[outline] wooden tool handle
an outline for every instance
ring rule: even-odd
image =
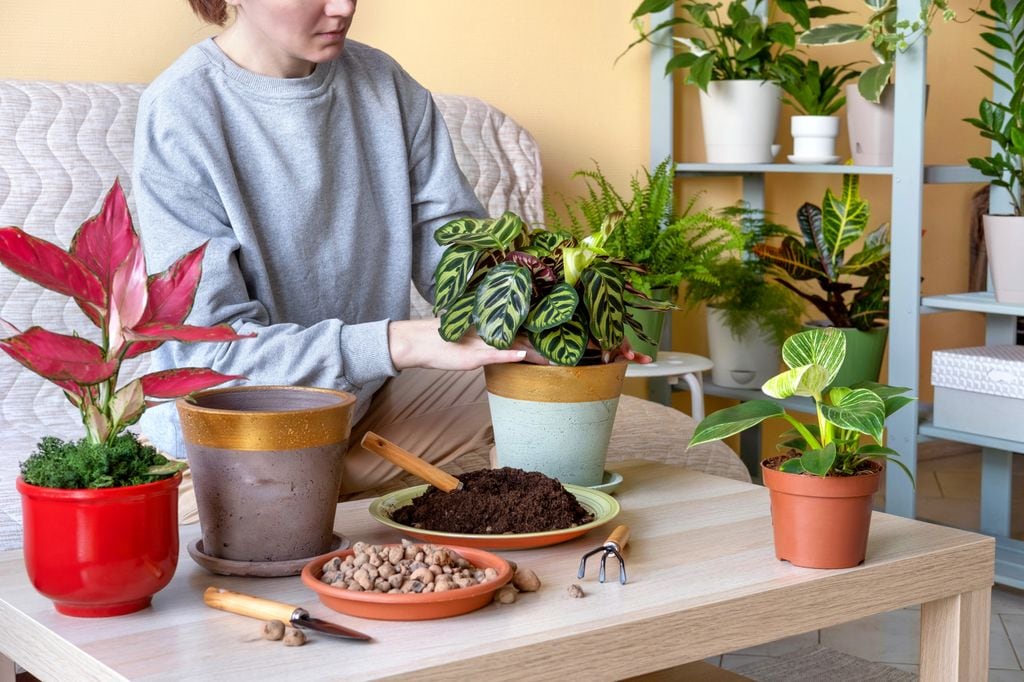
[[[297,607],[274,601],[234,592],[211,586],[204,591],[204,602],[209,606],[222,610],[266,621],[271,620],[277,620],[289,625]]]
[[[372,432],[367,432],[360,443],[364,448],[386,459],[406,471],[424,480],[446,493],[451,492],[461,487],[461,483],[457,478],[435,466],[426,462],[392,442]]]
[[[616,527],[609,536],[605,544],[611,543],[615,543],[620,550],[628,543],[630,536],[630,530],[628,525],[623,524]]]

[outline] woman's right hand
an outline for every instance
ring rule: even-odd
[[[445,341],[439,334],[440,319],[436,318],[414,320],[394,321],[389,324],[389,349],[394,367],[399,370],[415,367],[450,370],[471,370],[490,364],[517,362],[524,361],[536,364],[548,364],[547,360],[542,356],[523,338],[517,339],[510,350],[500,350],[489,346],[472,330],[456,342]]]

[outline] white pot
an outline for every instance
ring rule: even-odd
[[[770,163],[774,155],[772,149],[778,125],[779,112],[781,104],[781,90],[777,85],[766,81],[731,80],[727,81],[711,81],[708,85],[708,93],[700,92],[700,102],[706,154],[708,163]]]
[[[847,123],[851,153],[855,165],[878,166],[891,166],[893,158],[894,87],[886,87],[879,104],[871,103],[861,95],[856,84],[847,84],[846,91]]]
[[[725,387],[759,389],[763,383],[778,373],[781,360],[780,347],[772,341],[768,335],[759,328],[751,328],[746,334],[736,337],[724,322],[724,314],[719,310],[708,306],[707,311],[707,322],[709,354],[714,365],[711,371],[711,381],[716,385]]]
[[[984,235],[990,271],[997,301],[1001,303],[1024,303],[1024,267],[1021,262],[1024,251],[1024,217],[1010,216],[984,215],[983,220]]]
[[[792,116],[791,121],[791,131],[794,141],[794,147],[793,160],[804,160],[822,162],[829,162],[835,155],[835,144],[839,131],[839,118],[835,116]]]

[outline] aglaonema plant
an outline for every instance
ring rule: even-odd
[[[178,368],[152,372],[119,386],[118,381],[123,362],[157,348],[166,341],[201,342],[224,342],[245,338],[226,325],[202,327],[183,324],[193,305],[200,278],[206,243],[188,253],[162,273],[148,276],[141,241],[133,225],[121,186],[116,180],[98,214],[80,225],[67,252],[14,226],[0,228],[0,263],[18,275],[41,286],[72,298],[88,319],[99,328],[98,343],[75,333],[68,335],[34,326],[22,331],[6,320],[0,321],[8,335],[0,340],[0,348],[20,364],[59,387],[80,413],[86,434],[83,444],[112,447],[127,427],[138,421],[148,404],[182,396],[242,377],[222,374],[207,368]],[[151,473],[171,474],[178,468],[165,466]]]
[[[895,458],[898,453],[882,444],[886,418],[915,399],[904,395],[908,389],[864,381],[852,387],[828,387],[838,373],[846,354],[846,338],[837,328],[825,328],[800,332],[788,338],[783,346],[782,356],[789,369],[767,381],[761,388],[764,393],[779,400],[797,396],[812,397],[818,421],[814,424],[804,424],[786,412],[784,406],[769,400],[752,400],[713,413],[698,423],[689,446],[723,439],[757,425],[770,418],[783,418],[794,428],[783,434],[778,448],[793,454],[778,467],[782,472],[807,473],[819,476],[850,476],[864,470],[866,463],[880,459],[894,462],[913,479],[913,475],[902,462]],[[874,442],[864,442],[864,436],[870,437]]]
[[[647,299],[627,282],[628,272],[643,270],[638,265],[610,255],[605,246],[610,234],[622,220],[621,214],[610,214],[598,230],[580,240],[563,231],[529,230],[520,217],[508,211],[497,219],[461,218],[448,223],[435,231],[435,241],[447,247],[435,270],[435,314],[440,314],[440,334],[446,341],[458,341],[473,328],[486,343],[501,350],[511,347],[518,335],[525,335],[539,353],[556,365],[580,365],[588,349],[600,352],[600,361],[608,362],[623,343],[625,325],[630,325],[645,341],[647,337],[626,307],[625,292],[638,296],[641,303],[631,302],[629,307],[662,310],[672,309],[672,305]]]

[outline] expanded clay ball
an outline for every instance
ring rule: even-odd
[[[320,580],[334,587],[355,591],[399,593],[425,593],[446,591],[464,588],[493,580],[498,576],[494,568],[479,569],[455,552],[441,546],[414,544],[404,540],[402,545],[390,547],[357,542],[353,546],[353,553],[344,559],[334,558],[324,564]]]
[[[512,579],[512,583],[520,592],[535,592],[540,588],[541,583],[535,572],[529,569],[523,568],[517,568]]]
[[[496,591],[493,601],[503,604],[510,604],[515,602],[517,598],[517,591],[514,586],[507,584]]]
[[[570,597],[577,598],[584,598],[584,592],[582,588],[577,584],[571,584],[567,590]]]
[[[287,628],[283,638],[283,642],[285,646],[303,646],[306,642],[306,636],[301,630],[293,628]]]
[[[275,620],[265,621],[262,631],[262,637],[267,640],[276,641],[281,640],[285,633],[285,625],[281,621]]]

